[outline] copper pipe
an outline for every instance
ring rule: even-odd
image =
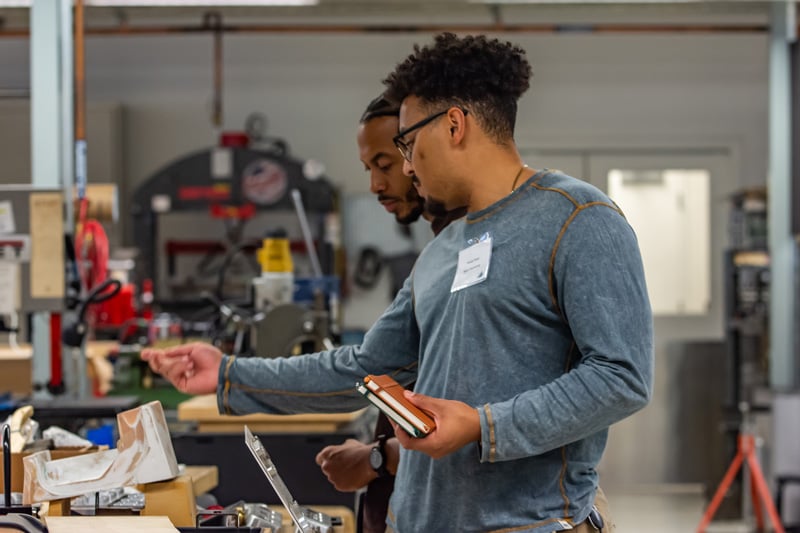
[[[222,88],[223,80],[223,58],[222,37],[223,33],[222,18],[221,14],[215,12],[204,15],[204,27],[209,28],[214,32],[213,71],[213,98],[212,123],[218,132],[221,131],[223,123]]]

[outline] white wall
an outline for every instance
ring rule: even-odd
[[[767,42],[765,34],[671,35],[560,34],[552,35],[504,34],[527,49],[534,71],[532,90],[521,101],[517,135],[518,144],[569,143],[585,140],[628,140],[631,144],[666,140],[693,145],[702,140],[737,142],[741,149],[741,177],[734,178],[741,185],[763,182],[766,162]],[[350,35],[274,34],[229,34],[224,39],[225,74],[224,87],[225,127],[240,128],[249,112],[260,111],[269,116],[271,133],[287,138],[295,154],[324,161],[332,177],[347,192],[367,191],[367,183],[355,154],[353,130],[365,103],[381,89],[380,79],[410,52],[412,42],[428,42],[427,34]],[[209,115],[212,91],[211,40],[210,34],[169,36],[89,37],[87,43],[87,89],[89,101],[119,101],[126,107],[126,171],[129,182],[134,185],[181,154],[214,142]],[[27,86],[28,74],[27,42],[9,38],[0,40],[0,88]]]
[[[767,147],[767,37],[763,34],[671,35],[597,34],[514,34],[504,35],[527,49],[535,73],[531,92],[521,100],[517,132],[518,145],[527,149],[589,146],[619,149],[727,147],[735,160],[731,170],[712,190],[728,191],[765,182]],[[260,111],[270,119],[269,133],[288,139],[294,155],[323,161],[331,178],[347,193],[362,193],[368,190],[367,177],[357,159],[354,136],[357,119],[366,103],[381,90],[380,79],[410,52],[413,42],[429,42],[423,34],[343,34],[333,35],[291,34],[225,35],[225,127],[240,128],[249,112]],[[124,179],[129,190],[167,163],[186,153],[214,143],[209,115],[212,90],[211,35],[90,37],[87,44],[87,89],[90,102],[120,102],[124,108]],[[626,423],[612,441],[631,443],[620,447],[638,469],[620,477],[627,481],[658,482],[668,478],[670,464],[664,462],[675,428],[670,425],[670,396],[679,392],[662,390],[646,413]],[[27,78],[27,44],[21,40],[0,39],[0,87],[25,86]],[[377,316],[388,302],[382,294],[365,297],[357,305],[361,316]],[[663,362],[671,339],[681,338],[678,328],[667,328],[659,340],[656,358]],[[721,339],[720,325],[690,327],[690,338]],[[727,233],[718,227],[712,249],[720,249]],[[619,453],[609,449],[612,464],[624,464]],[[712,285],[721,286],[721,271],[712,272]],[[711,198],[718,208],[728,202],[724,196]],[[533,166],[547,166],[547,161],[527,161]]]

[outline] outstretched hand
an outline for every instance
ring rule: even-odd
[[[407,390],[403,393],[408,400],[427,413],[435,420],[436,428],[431,433],[422,438],[414,438],[392,421],[398,441],[406,449],[419,451],[428,455],[435,459],[443,457],[457,450],[470,443],[479,441],[481,436],[480,423],[480,418],[477,410],[463,402],[435,398]]]
[[[196,342],[165,349],[146,348],[141,353],[142,360],[147,361],[153,372],[160,374],[172,383],[179,391],[190,394],[208,394],[216,391],[220,364],[222,359],[222,354],[219,349],[209,344]]]

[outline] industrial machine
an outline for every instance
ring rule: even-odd
[[[151,285],[153,305],[179,322],[184,335],[210,339],[230,354],[271,356],[289,355],[299,344],[304,352],[330,347],[338,325],[339,276],[342,266],[337,260],[336,243],[340,242],[336,190],[324,174],[322,165],[312,160],[299,160],[290,155],[285,140],[265,137],[258,127],[263,121],[248,120],[248,133],[223,133],[218,146],[187,155],[161,169],[136,189],[129,207],[133,222],[133,242],[139,252],[136,261],[136,278]],[[286,242],[290,271],[270,271],[260,259],[267,237],[277,235]],[[284,295],[265,304],[265,294],[275,296],[282,285]]]
[[[138,248],[137,269],[140,279],[153,279],[154,297],[163,306],[191,302],[202,289],[213,291],[220,299],[227,299],[237,287],[243,292],[250,284],[250,279],[260,273],[253,256],[261,238],[269,231],[281,227],[289,231],[293,253],[305,252],[305,244],[298,239],[291,191],[298,190],[310,218],[322,269],[325,274],[334,274],[332,236],[326,235],[326,216],[336,212],[337,192],[322,173],[320,164],[291,158],[284,142],[273,142],[267,147],[251,147],[248,134],[223,134],[220,145],[185,156],[167,165],[138,187],[133,195],[130,208],[133,224],[133,243]],[[235,271],[234,263],[242,261],[251,269],[244,272]]]
[[[739,192],[732,196],[729,229],[731,246],[724,255],[726,339],[725,398],[722,406],[726,462],[730,462],[736,455],[738,436],[744,423],[744,412],[752,418],[770,412],[770,401],[765,394],[768,389],[768,356],[770,261],[767,249],[767,193],[765,189],[752,189]],[[739,518],[745,511],[742,500],[750,496],[744,494],[744,482],[740,474],[732,483],[727,497],[722,503],[718,517]]]
[[[34,372],[31,382],[31,349],[22,345],[30,337],[29,314],[42,311],[50,311],[49,323],[43,325],[58,333],[61,328],[61,313],[64,309],[66,274],[64,255],[65,244],[63,222],[63,194],[61,190],[34,188],[29,185],[0,185],[0,318],[9,332],[10,358],[16,361],[13,373],[9,367],[0,381],[1,390],[24,394],[47,389],[60,390],[63,385],[61,347],[59,343],[54,343],[48,359],[42,358],[39,372]]]

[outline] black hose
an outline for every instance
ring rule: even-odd
[[[6,423],[3,428],[3,438],[4,472],[4,503],[6,509],[10,509],[11,505],[11,462],[10,439],[10,426]]]

